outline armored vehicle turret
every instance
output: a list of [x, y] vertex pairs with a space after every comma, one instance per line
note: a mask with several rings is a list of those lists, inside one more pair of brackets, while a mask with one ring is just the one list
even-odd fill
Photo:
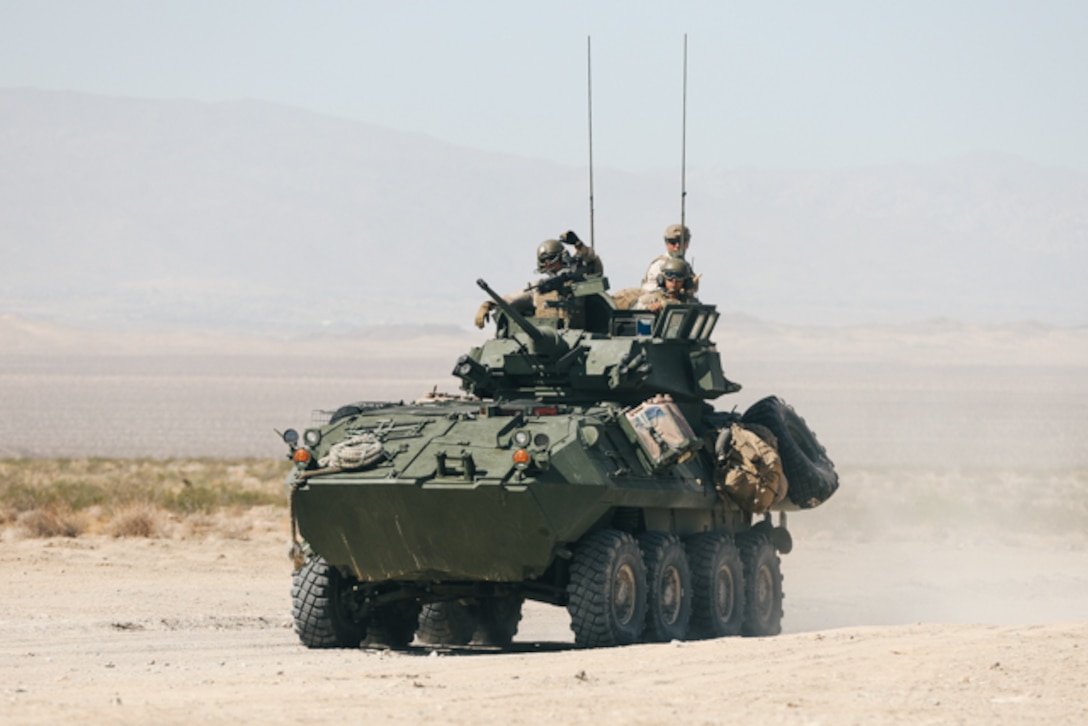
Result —
[[833, 466], [801, 418], [777, 397], [764, 398], [742, 414], [715, 410], [709, 401], [741, 389], [725, 377], [712, 335], [719, 316], [713, 304], [670, 305], [658, 312], [618, 309], [601, 275], [559, 276], [537, 293], [551, 296], [531, 315], [522, 314], [481, 280], [477, 283], [494, 301], [496, 335], [459, 358], [453, 367], [464, 394], [405, 402], [358, 402], [339, 407], [323, 425], [283, 434], [295, 465], [288, 477], [296, 569], [292, 589], [295, 630], [309, 647], [354, 647], [365, 641], [401, 647], [412, 641], [451, 646], [473, 643], [504, 646], [514, 638], [526, 598], [568, 608], [576, 643], [591, 646], [725, 636], [778, 634], [782, 616], [780, 556], [792, 548], [784, 511], [818, 506], [839, 484]]

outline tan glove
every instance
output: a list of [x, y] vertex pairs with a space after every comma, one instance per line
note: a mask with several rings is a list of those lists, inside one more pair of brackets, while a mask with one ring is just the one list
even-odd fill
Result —
[[491, 311], [494, 307], [494, 301], [485, 301], [480, 307], [475, 317], [475, 323], [476, 327], [482, 329], [489, 320]]

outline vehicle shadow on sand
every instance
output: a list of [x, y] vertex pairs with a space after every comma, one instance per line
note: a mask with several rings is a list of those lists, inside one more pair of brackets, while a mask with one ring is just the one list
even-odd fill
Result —
[[412, 644], [400, 650], [378, 645], [362, 645], [363, 650], [381, 650], [394, 651], [404, 655], [420, 657], [447, 656], [464, 657], [494, 655], [561, 652], [580, 649], [575, 643], [569, 642], [541, 641], [528, 641], [524, 642], [514, 642], [505, 647], [476, 645], [453, 646], [443, 645]]

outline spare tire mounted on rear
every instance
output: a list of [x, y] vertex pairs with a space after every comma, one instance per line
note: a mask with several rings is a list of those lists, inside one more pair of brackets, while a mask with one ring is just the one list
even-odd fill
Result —
[[838, 489], [838, 475], [824, 448], [817, 440], [815, 435], [793, 408], [777, 397], [771, 396], [756, 402], [743, 415], [742, 422], [746, 424], [759, 424], [769, 429], [777, 439], [779, 452], [788, 483], [787, 499], [798, 508], [805, 509], [817, 506], [827, 500]]

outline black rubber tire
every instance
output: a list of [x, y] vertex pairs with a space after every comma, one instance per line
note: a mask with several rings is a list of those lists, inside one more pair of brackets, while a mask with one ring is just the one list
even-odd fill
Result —
[[473, 643], [489, 646], [506, 647], [510, 645], [518, 631], [518, 627], [522, 617], [523, 598], [514, 596], [505, 597], [488, 598], [481, 601], [478, 607], [478, 624], [472, 638]]
[[645, 568], [637, 542], [630, 534], [611, 528], [587, 535], [576, 545], [570, 570], [568, 610], [571, 616], [571, 628], [579, 645], [590, 647], [604, 647], [637, 643], [645, 626], [647, 602], [647, 588]]
[[475, 607], [458, 601], [443, 601], [424, 605], [420, 614], [416, 633], [422, 643], [434, 645], [449, 645], [460, 646], [468, 644], [472, 639], [478, 624]]
[[367, 627], [365, 644], [372, 647], [384, 647], [392, 649], [405, 649], [415, 637], [421, 610], [420, 606], [413, 601], [384, 606], [372, 613]]
[[686, 639], [692, 612], [692, 576], [684, 547], [676, 536], [665, 532], [646, 532], [637, 537], [646, 570], [648, 595], [646, 624], [642, 639], [647, 642], [666, 642]]
[[352, 619], [342, 598], [347, 584], [338, 570], [332, 567], [321, 557], [312, 557], [293, 575], [292, 588], [292, 611], [295, 631], [302, 643], [309, 648], [357, 648], [366, 634], [366, 628]]
[[686, 541], [688, 559], [691, 569], [693, 587], [692, 614], [689, 630], [690, 637], [694, 639], [727, 637], [739, 635], [742, 631], [745, 615], [745, 575], [740, 552], [730, 537], [722, 533], [707, 532], [693, 535]]
[[780, 559], [769, 536], [763, 533], [749, 532], [736, 537], [744, 567], [745, 589], [745, 613], [742, 634], [747, 637], [760, 637], [778, 635], [781, 631], [781, 622], [783, 615], [783, 592]]
[[742, 423], [758, 424], [766, 427], [777, 437], [778, 449], [788, 483], [787, 497], [793, 504], [802, 509], [815, 507], [827, 500], [838, 488], [838, 475], [824, 448], [802, 418], [795, 412], [793, 408], [777, 397], [771, 396], [756, 402], [743, 414]]

